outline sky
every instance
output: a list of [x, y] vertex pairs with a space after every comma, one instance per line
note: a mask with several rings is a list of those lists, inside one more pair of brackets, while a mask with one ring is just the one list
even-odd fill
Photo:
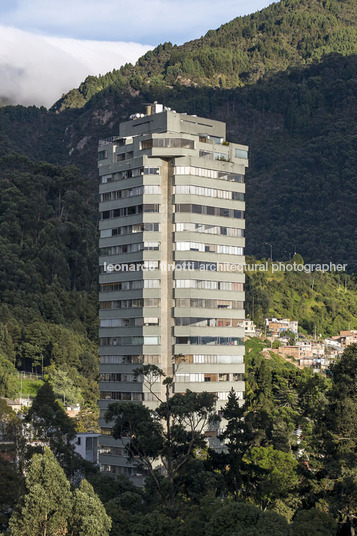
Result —
[[178, 44], [200, 37], [210, 29], [214, 29], [238, 16], [248, 14], [261, 9], [272, 3], [272, 0], [0, 0], [0, 99], [3, 103], [50, 106], [65, 93], [82, 82], [87, 75], [103, 74], [128, 62], [134, 63], [148, 50], [166, 41]]

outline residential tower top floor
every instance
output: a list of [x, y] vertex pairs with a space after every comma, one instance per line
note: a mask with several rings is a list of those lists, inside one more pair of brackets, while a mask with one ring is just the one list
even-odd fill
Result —
[[[218, 161], [236, 163], [248, 167], [248, 146], [226, 141], [226, 126], [224, 122], [199, 117], [177, 112], [165, 107], [161, 104], [155, 103], [147, 106], [146, 114], [133, 114], [130, 120], [119, 124], [119, 136], [114, 136], [99, 142], [99, 167], [111, 163], [121, 162], [123, 160], [130, 159], [132, 149], [133, 155], [145, 154], [162, 157], [166, 155], [179, 156], [198, 156]], [[167, 133], [170, 137], [164, 137]]]

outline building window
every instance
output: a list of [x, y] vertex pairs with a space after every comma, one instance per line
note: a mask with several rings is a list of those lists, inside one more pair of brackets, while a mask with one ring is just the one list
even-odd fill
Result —
[[144, 399], [144, 393], [136, 392], [117, 392], [101, 391], [100, 394], [100, 399], [103, 400], [114, 400], [131, 401], [135, 400], [136, 401], [143, 401]]
[[177, 148], [194, 149], [194, 141], [189, 139], [181, 138], [153, 138], [151, 139], [145, 140], [141, 142], [141, 150], [145, 150], [153, 148]]
[[132, 225], [128, 225], [120, 227], [109, 229], [104, 229], [100, 231], [100, 238], [105, 238], [113, 236], [125, 235], [134, 234], [145, 232], [156, 232], [160, 231], [160, 227], [159, 223], [154, 223], [148, 222], [150, 223], [143, 223]]
[[178, 326], [206, 327], [232, 327], [236, 328], [238, 327], [243, 328], [243, 321], [239, 319], [213, 318], [207, 318], [185, 317], [175, 317], [175, 325]]
[[100, 256], [107, 256], [123, 254], [128, 254], [137, 252], [142, 251], [158, 251], [160, 248], [160, 242], [141, 242], [130, 244], [126, 244], [117, 246], [113, 246], [102, 248], [100, 248]]
[[221, 226], [204, 224], [200, 223], [186, 222], [175, 223], [175, 232], [194, 232], [206, 234], [219, 235], [227, 236], [232, 237], [244, 237], [244, 229], [227, 227]]
[[144, 174], [152, 175], [152, 174], [156, 175], [160, 174], [160, 168], [158, 167], [145, 167], [144, 170]]
[[223, 161], [228, 161], [229, 159], [228, 154], [226, 153], [218, 152], [214, 152], [214, 160]]
[[203, 150], [199, 150], [199, 157], [204, 158], [211, 158], [213, 153], [212, 152], [212, 151]]
[[218, 253], [230, 255], [243, 255], [243, 248], [241, 247], [225, 245], [208, 244], [192, 242], [176, 242], [176, 251], [197, 251], [211, 253]]
[[210, 381], [214, 382], [217, 381], [217, 374], [204, 374], [204, 381], [207, 382], [212, 382]]
[[216, 179], [224, 180], [232, 182], [244, 183], [244, 175], [228, 172], [215, 170], [204, 168], [192, 166], [176, 166], [174, 169], [174, 175], [191, 175], [209, 178]]
[[101, 183], [104, 184], [108, 183], [113, 181], [113, 175], [111, 174], [109, 175], [103, 175], [101, 178]]
[[[230, 392], [230, 391], [226, 392], [218, 392], [217, 395], [218, 400], [228, 400], [228, 399]], [[239, 392], [235, 391], [235, 394], [238, 400], [243, 400], [243, 392]]]
[[102, 150], [98, 152], [98, 161], [104, 160], [108, 158], [108, 151], [106, 150]]
[[176, 337], [176, 344], [181, 345], [217, 345], [222, 346], [227, 345], [231, 346], [244, 345], [244, 339], [236, 337], [218, 337], [192, 336], [190, 337]]
[[141, 150], [147, 150], [152, 148], [153, 146], [153, 139], [146, 139], [148, 140], [143, 140], [141, 143]]
[[137, 205], [119, 208], [114, 210], [106, 211], [100, 213], [100, 218], [101, 220], [105, 219], [118, 218], [134, 215], [145, 213], [159, 213], [160, 209], [160, 204], [145, 204], [143, 205]]
[[248, 159], [248, 151], [241, 149], [235, 149], [235, 157], [238, 158]]
[[202, 308], [211, 309], [244, 309], [244, 301], [228, 300], [200, 299], [201, 298], [176, 298], [176, 307]]
[[101, 363], [104, 364], [160, 364], [160, 355], [156, 354], [154, 355], [149, 354], [145, 355], [101, 355]]
[[112, 301], [104, 301], [100, 302], [100, 309], [128, 309], [132, 308], [155, 307], [160, 307], [160, 298], [141, 298], [139, 299], [116, 300]]
[[115, 200], [128, 198], [137, 196], [155, 194], [160, 194], [161, 189], [160, 185], [146, 185], [144, 186], [140, 186], [128, 189], [115, 190], [101, 194], [100, 198], [101, 202], [103, 202]]
[[201, 186], [189, 185], [176, 185], [174, 191], [175, 194], [188, 195], [186, 194], [194, 195], [210, 197], [214, 198], [234, 200], [244, 201], [244, 193], [239, 192], [235, 192], [213, 188], [209, 188]]
[[203, 205], [191, 204], [175, 204], [175, 211], [178, 213], [192, 213], [203, 214], [222, 217], [226, 217], [238, 219], [244, 219], [244, 211], [240, 210], [227, 209], [223, 208]]
[[228, 382], [229, 380], [229, 375], [230, 377], [229, 373], [219, 373], [218, 376], [218, 381], [221, 382]]

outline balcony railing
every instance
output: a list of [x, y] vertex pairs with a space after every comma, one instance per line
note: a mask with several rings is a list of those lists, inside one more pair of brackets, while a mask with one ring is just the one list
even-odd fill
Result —
[[120, 139], [122, 139], [118, 136], [111, 136], [113, 137], [104, 138], [106, 139], [99, 140], [98, 144], [99, 146], [103, 146], [111, 144], [116, 142]]

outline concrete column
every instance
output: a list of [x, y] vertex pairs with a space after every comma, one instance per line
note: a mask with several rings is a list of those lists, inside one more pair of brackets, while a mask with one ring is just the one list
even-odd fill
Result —
[[[162, 368], [166, 375], [172, 376], [173, 326], [173, 272], [170, 266], [173, 262], [173, 220], [172, 197], [172, 183], [173, 171], [172, 160], [163, 160], [161, 166], [161, 212], [160, 216], [161, 238], [161, 335]], [[164, 388], [162, 394], [164, 397]]]

